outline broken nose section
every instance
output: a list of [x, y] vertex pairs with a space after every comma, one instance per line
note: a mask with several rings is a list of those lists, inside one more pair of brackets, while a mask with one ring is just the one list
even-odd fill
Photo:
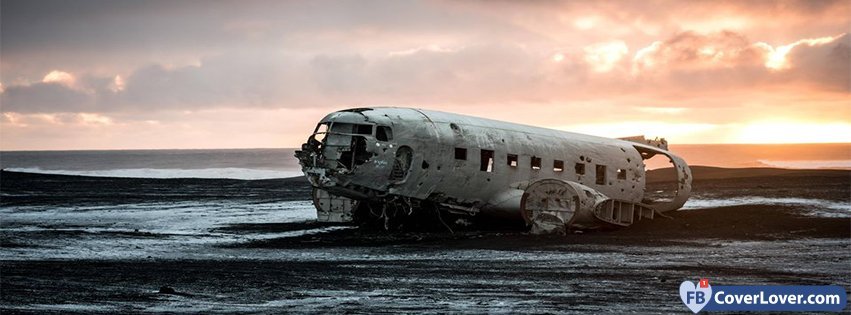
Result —
[[526, 223], [531, 226], [531, 234], [563, 234], [566, 228], [587, 229], [599, 227], [601, 223], [595, 214], [595, 210], [608, 199], [606, 196], [587, 186], [574, 182], [557, 179], [543, 179], [530, 184], [526, 189], [521, 200], [521, 212]]

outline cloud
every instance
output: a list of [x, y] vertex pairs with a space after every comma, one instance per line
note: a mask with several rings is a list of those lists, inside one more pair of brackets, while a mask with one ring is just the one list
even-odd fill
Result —
[[632, 75], [639, 79], [651, 81], [666, 87], [696, 91], [728, 91], [732, 89], [766, 88], [780, 86], [830, 92], [842, 92], [843, 88], [847, 91], [851, 56], [849, 52], [849, 35], [843, 34], [839, 36], [801, 39], [789, 44], [773, 47], [763, 42], [754, 42], [740, 34], [729, 31], [719, 33], [703, 34], [688, 32], [678, 34], [664, 41], [658, 41], [638, 50], [632, 61]]
[[312, 109], [319, 113], [345, 107], [376, 105], [425, 107], [552, 126], [576, 122], [592, 124], [616, 120], [654, 121], [660, 116], [690, 124], [754, 118], [768, 113], [817, 119], [845, 114], [849, 89], [849, 28], [851, 5], [848, 1], [746, 1], [648, 2], [617, 0], [593, 2], [557, 1], [518, 2], [372, 1], [367, 3], [319, 1], [295, 2], [252, 0], [236, 3], [229, 1], [87, 1], [83, 3], [43, 0], [0, 2], [4, 13], [0, 23], [0, 73], [0, 111], [19, 118], [48, 117], [61, 121], [74, 117], [78, 123], [61, 127], [85, 126], [79, 115], [88, 114], [88, 123], [117, 130], [128, 124], [144, 129], [148, 120], [175, 127], [173, 120], [191, 113], [234, 110], [259, 112]]
[[0, 135], [0, 146], [5, 150], [44, 150], [60, 148], [87, 149], [113, 149], [117, 148], [134, 149], [213, 148], [223, 148], [291, 147], [306, 140], [305, 130], [312, 130], [318, 120], [326, 114], [325, 110], [300, 109], [292, 110], [253, 109], [249, 110], [222, 109], [195, 111], [188, 113], [173, 113], [158, 120], [136, 117], [127, 117], [123, 114], [107, 115], [91, 113], [67, 114], [27, 114], [5, 113], [0, 116], [3, 131]]
[[626, 44], [622, 41], [609, 41], [611, 42], [596, 43], [583, 48], [585, 55], [584, 59], [592, 68], [595, 72], [607, 72], [612, 70], [615, 66], [624, 56], [628, 54], [629, 50]]
[[[366, 56], [358, 54], [322, 54], [307, 56], [270, 51], [229, 52], [203, 59], [196, 65], [174, 67], [152, 65], [140, 68], [125, 76], [96, 77], [90, 76], [77, 80], [73, 87], [60, 82], [19, 84], [8, 87], [3, 95], [3, 110], [17, 112], [57, 112], [141, 110], [168, 110], [233, 107], [248, 108], [293, 108], [350, 104], [453, 102], [480, 102], [524, 98], [542, 81], [542, 71], [557, 71], [555, 67], [541, 68], [551, 63], [547, 55], [527, 52], [520, 46], [497, 44], [462, 46], [456, 50], [420, 49], [402, 53]], [[73, 78], [72, 74], [63, 72], [62, 78]], [[52, 72], [48, 77], [60, 77]]]
[[690, 97], [777, 85], [799, 85], [829, 93], [848, 88], [849, 36], [845, 35], [816, 40], [804, 39], [786, 45], [782, 69], [771, 68], [776, 49], [765, 43], [755, 43], [741, 34], [727, 31], [713, 34], [681, 33], [640, 48], [631, 56], [624, 41], [614, 40], [558, 52], [559, 59], [554, 61], [552, 52], [535, 50], [520, 45], [499, 43], [475, 44], [449, 48], [430, 46], [381, 54], [330, 54], [304, 55], [277, 51], [233, 51], [204, 58], [196, 64], [183, 66], [151, 65], [137, 69], [125, 76], [117, 75], [109, 76], [79, 75], [57, 70], [46, 73], [40, 82], [8, 85], [2, 95], [3, 111], [24, 113], [145, 111], [223, 108], [289, 108], [373, 105], [411, 105], [440, 103], [467, 104], [538, 102], [554, 102], [598, 98], [602, 95], [628, 95]]
[[45, 83], [56, 83], [64, 85], [70, 88], [76, 86], [76, 78], [70, 74], [62, 71], [54, 70], [43, 77], [42, 82]]
[[705, 35], [692, 32], [684, 32], [662, 42], [655, 42], [649, 46], [639, 50], [634, 59], [636, 67], [644, 71], [651, 71], [655, 68], [661, 68], [665, 70], [678, 70], [724, 68], [730, 68], [738, 66], [748, 66], [761, 63], [761, 52], [753, 46], [749, 40], [742, 35], [729, 31]]
[[71, 88], [61, 83], [55, 82], [51, 82], [45, 83], [39, 82], [28, 85], [13, 85], [6, 87], [2, 94], [0, 94], [0, 106], [3, 112], [36, 113], [71, 112], [75, 112], [91, 110], [95, 109], [95, 99], [93, 95]]
[[851, 35], [846, 33], [834, 38], [796, 42], [785, 57], [790, 69], [787, 74], [791, 79], [803, 84], [812, 85], [838, 92], [851, 93]]

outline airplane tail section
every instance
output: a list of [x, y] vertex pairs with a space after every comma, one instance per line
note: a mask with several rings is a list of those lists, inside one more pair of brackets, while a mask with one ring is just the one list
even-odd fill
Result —
[[638, 136], [634, 136], [618, 138], [616, 139], [632, 142], [638, 143], [640, 144], [658, 148], [663, 150], [668, 151], [668, 143], [665, 138], [661, 138], [647, 139], [643, 134]]

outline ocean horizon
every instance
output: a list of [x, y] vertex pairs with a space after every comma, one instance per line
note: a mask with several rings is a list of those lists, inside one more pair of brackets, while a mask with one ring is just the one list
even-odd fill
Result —
[[[295, 148], [257, 148], [253, 149], [145, 149], [123, 150], [84, 150], [0, 151], [0, 168], [9, 171], [50, 174], [113, 177], [148, 178], [203, 178], [266, 179], [295, 177], [303, 175], [294, 154]], [[796, 169], [851, 169], [851, 143], [829, 143], [825, 144], [689, 144], [671, 145], [670, 150], [683, 157], [690, 165], [710, 166], [730, 168], [761, 167]]]

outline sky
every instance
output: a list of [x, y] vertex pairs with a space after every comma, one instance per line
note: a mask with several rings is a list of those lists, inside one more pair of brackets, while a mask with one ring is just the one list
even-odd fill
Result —
[[609, 137], [643, 135], [667, 138], [670, 143], [802, 143], [851, 142], [851, 8], [851, 1], [261, 1], [124, 1], [82, 1], [1, 0], [0, 17], [0, 150], [28, 150], [299, 147], [326, 113], [350, 107], [391, 106], [426, 108]]

